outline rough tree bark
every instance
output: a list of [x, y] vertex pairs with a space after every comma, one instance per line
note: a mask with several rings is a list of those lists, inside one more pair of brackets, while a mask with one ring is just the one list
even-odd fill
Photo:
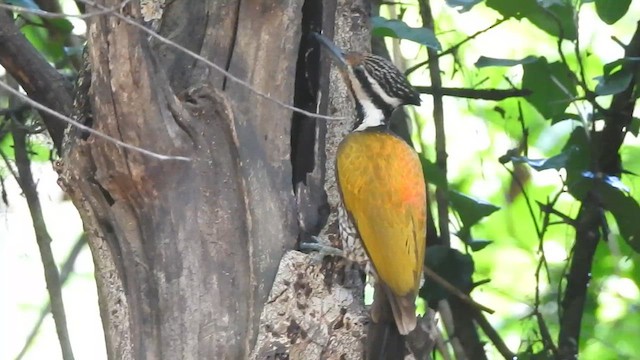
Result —
[[[161, 160], [125, 150], [99, 138], [76, 132], [63, 153], [60, 179], [81, 214], [94, 258], [103, 324], [109, 359], [248, 359], [258, 337], [263, 306], [276, 300], [269, 296], [282, 256], [295, 246], [300, 233], [322, 228], [327, 206], [320, 187], [325, 176], [324, 161], [332, 156], [331, 146], [346, 124], [329, 125], [317, 121], [309, 144], [298, 142], [298, 151], [313, 151], [314, 164], [298, 174], [312, 181], [301, 185], [294, 181], [290, 142], [299, 135], [291, 132], [291, 111], [263, 98], [202, 63], [111, 15], [91, 18], [88, 26], [89, 58], [92, 68], [90, 94], [93, 128], [136, 146], [165, 154], [188, 156], [192, 161]], [[211, 0], [190, 2], [168, 2], [162, 13], [149, 14], [161, 35], [214, 62], [268, 96], [288, 104], [293, 103], [298, 59], [300, 42], [307, 41], [301, 32], [303, 24], [303, 0], [263, 0], [241, 1]], [[354, 48], [368, 35], [362, 1], [306, 1], [322, 10], [314, 22], [332, 31], [335, 9], [343, 11], [336, 16], [338, 32], [356, 33], [347, 47]], [[345, 313], [352, 313], [351, 344], [327, 335], [316, 354], [325, 358], [354, 357], [362, 332], [362, 307], [349, 299], [329, 322], [345, 324]], [[292, 272], [324, 280], [320, 264], [309, 256], [290, 255]], [[306, 339], [308, 331], [290, 322], [285, 334], [291, 342]], [[136, 1], [124, 6], [120, 14], [140, 19], [143, 15]], [[342, 102], [333, 100], [331, 113], [349, 114], [350, 105], [342, 92]], [[282, 280], [281, 285], [300, 295], [300, 283]], [[256, 349], [256, 359], [277, 355], [267, 349]], [[102, 0], [101, 6], [117, 8], [121, 0]], [[327, 106], [327, 85], [324, 81], [321, 108]], [[336, 351], [346, 344], [356, 350]], [[298, 208], [313, 216], [298, 216]], [[329, 144], [325, 155], [325, 136]]]

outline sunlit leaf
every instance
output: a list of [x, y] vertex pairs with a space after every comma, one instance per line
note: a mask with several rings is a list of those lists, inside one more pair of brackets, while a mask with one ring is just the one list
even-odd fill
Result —
[[0, 140], [0, 152], [4, 153], [9, 159], [15, 159], [14, 145], [13, 138], [11, 134], [12, 133], [8, 133], [1, 139]]
[[461, 12], [465, 12], [469, 10], [474, 6], [481, 2], [483, 0], [446, 0], [447, 5], [451, 7], [456, 8]]
[[38, 142], [30, 142], [28, 150], [31, 161], [36, 162], [45, 162], [51, 160], [51, 151], [52, 151], [51, 147], [45, 144]]
[[50, 61], [57, 62], [64, 57], [64, 41], [61, 39], [54, 40], [49, 36], [49, 32], [44, 27], [35, 25], [28, 25], [21, 28], [22, 32], [32, 45]]
[[522, 59], [517, 60], [507, 59], [501, 59], [482, 56], [476, 61], [475, 66], [479, 68], [486, 67], [496, 66], [505, 67], [510, 67], [518, 65], [526, 64], [535, 62], [538, 58], [534, 56], [528, 56]]
[[572, 78], [572, 73], [565, 63], [560, 62], [548, 63], [545, 58], [539, 58], [538, 61], [523, 65], [524, 72], [523, 79], [523, 88], [533, 91], [526, 99], [546, 118], [549, 119], [558, 114], [563, 114], [568, 106], [577, 94], [576, 88]]
[[457, 211], [464, 226], [470, 228], [483, 218], [490, 215], [501, 208], [485, 201], [476, 199], [455, 191], [449, 191], [449, 197], [452, 207]]
[[595, 0], [596, 11], [601, 20], [610, 25], [615, 23], [626, 14], [630, 6], [631, 0]]
[[68, 20], [63, 18], [59, 18], [57, 19], [49, 19], [48, 24], [56, 29], [60, 32], [64, 34], [70, 34], [74, 27], [72, 23]]
[[372, 20], [373, 29], [372, 33], [374, 36], [385, 37], [390, 37], [409, 40], [426, 46], [435, 49], [440, 50], [441, 46], [434, 33], [429, 29], [423, 27], [419, 28], [414, 28], [399, 20], [391, 20], [381, 17], [373, 17]]

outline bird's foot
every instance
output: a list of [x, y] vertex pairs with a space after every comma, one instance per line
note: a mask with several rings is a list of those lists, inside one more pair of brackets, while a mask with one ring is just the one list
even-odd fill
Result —
[[331, 246], [326, 240], [316, 236], [312, 236], [312, 239], [317, 242], [304, 242], [300, 244], [300, 250], [305, 251], [311, 251], [316, 252], [320, 259], [321, 259], [327, 256], [335, 256], [344, 258], [345, 254], [343, 250]]

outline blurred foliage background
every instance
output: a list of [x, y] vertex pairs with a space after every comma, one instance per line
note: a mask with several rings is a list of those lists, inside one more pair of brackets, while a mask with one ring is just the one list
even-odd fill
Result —
[[[446, 174], [436, 163], [436, 126], [431, 95], [423, 95], [423, 106], [409, 110], [414, 145], [421, 153], [431, 187], [432, 211], [437, 217], [435, 189], [446, 189], [451, 247], [437, 241], [428, 251], [427, 264], [458, 287], [469, 290], [474, 300], [496, 311], [486, 317], [513, 353], [524, 359], [556, 359], [567, 276], [576, 247], [576, 232], [581, 206], [595, 196], [602, 215], [597, 227], [600, 237], [590, 269], [591, 278], [581, 321], [580, 359], [640, 359], [637, 340], [640, 329], [640, 208], [638, 202], [640, 163], [639, 119], [634, 116], [623, 126], [624, 140], [619, 150], [619, 163], [604, 169], [598, 159], [598, 132], [623, 115], [611, 111], [613, 99], [630, 91], [630, 104], [636, 104], [638, 57], [625, 55], [640, 20], [640, 0], [573, 1], [569, 0], [430, 0], [434, 31], [423, 27], [425, 1], [406, 1], [380, 4], [380, 16], [373, 18], [374, 36], [384, 38], [394, 62], [406, 71], [412, 84], [427, 93], [433, 81], [426, 63], [428, 48], [438, 54], [442, 87], [458, 95], [463, 90], [466, 97], [443, 96], [443, 106], [447, 161]], [[15, 180], [13, 142], [9, 127], [15, 110], [26, 113], [31, 158], [36, 180], [59, 267], [75, 268], [63, 286], [71, 337], [78, 358], [105, 358], [89, 252], [80, 245], [81, 224], [76, 212], [55, 184], [56, 177], [50, 167], [51, 146], [35, 113], [26, 106], [13, 104], [5, 93], [0, 93], [0, 173], [2, 194], [0, 236], [3, 269], [1, 279], [4, 344], [0, 345], [1, 358], [15, 358], [22, 350], [25, 359], [59, 358], [59, 350], [51, 318], [47, 315], [26, 350], [22, 348], [42, 313], [46, 314], [47, 292], [27, 210]], [[77, 18], [53, 19], [16, 11], [16, 22], [34, 47], [54, 66], [73, 81], [80, 62], [85, 24]], [[2, 3], [32, 9], [79, 14], [76, 1], [49, 1], [15, 0]], [[428, 281], [421, 295], [432, 305], [449, 295]], [[481, 331], [488, 359], [504, 357]], [[58, 8], [44, 9], [44, 3], [56, 3]], [[0, 69], [1, 81], [8, 82], [8, 76]]]

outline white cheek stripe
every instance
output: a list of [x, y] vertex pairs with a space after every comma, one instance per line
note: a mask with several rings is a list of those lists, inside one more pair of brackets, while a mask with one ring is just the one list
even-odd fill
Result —
[[362, 122], [354, 131], [361, 131], [367, 128], [371, 127], [375, 127], [383, 125], [384, 115], [382, 111], [378, 108], [367, 98], [364, 102], [361, 98], [361, 104], [363, 108], [364, 118]]
[[[361, 131], [367, 128], [380, 126], [384, 124], [384, 115], [381, 109], [376, 107], [353, 73], [349, 70], [348, 75], [350, 78], [354, 93], [361, 105], [364, 114], [364, 118], [362, 122], [354, 131]], [[374, 81], [374, 86], [381, 87]], [[372, 80], [367, 73], [368, 80]]]

